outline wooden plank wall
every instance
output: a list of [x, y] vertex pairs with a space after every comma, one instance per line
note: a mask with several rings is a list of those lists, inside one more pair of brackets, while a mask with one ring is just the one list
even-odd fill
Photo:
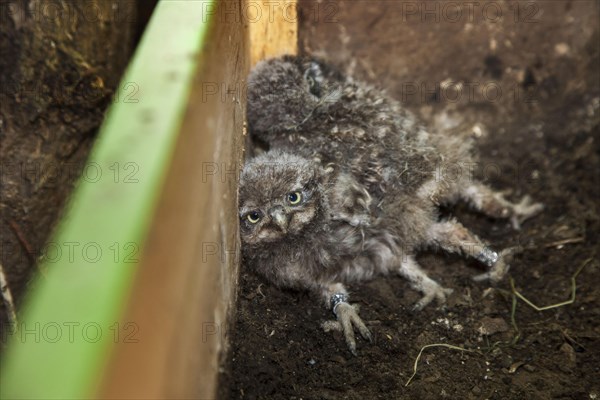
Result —
[[297, 38], [298, 36], [298, 17], [297, 4], [296, 0], [277, 1], [267, 0], [247, 2], [247, 11], [250, 27], [251, 53], [251, 66], [263, 59], [288, 54], [297, 54], [298, 48]]
[[243, 140], [243, 125], [245, 117], [245, 80], [249, 67], [248, 25], [233, 20], [225, 11], [241, 12], [241, 1], [219, 2], [209, 13], [215, 13], [206, 46], [200, 57], [201, 66], [194, 84], [163, 194], [142, 259], [131, 302], [122, 323], [135, 322], [138, 331], [136, 344], [119, 341], [98, 398], [194, 398], [209, 399], [215, 397], [218, 368], [227, 346], [227, 320], [237, 288], [239, 248], [237, 201], [237, 173], [242, 162]]
[[[161, 1], [156, 8], [123, 78], [106, 116], [87, 161], [96, 172], [92, 180], [84, 170], [70, 198], [59, 226], [48, 244], [54, 250], [45, 252], [39, 269], [44, 272], [30, 286], [25, 303], [20, 310], [19, 330], [11, 333], [9, 345], [0, 358], [0, 398], [22, 399], [45, 398], [64, 399], [98, 398], [97, 388], [117, 342], [137, 340], [149, 355], [146, 359], [152, 362], [155, 349], [143, 345], [152, 345], [150, 329], [144, 329], [132, 319], [130, 325], [118, 324], [131, 298], [137, 301], [139, 296], [131, 291], [141, 267], [139, 249], [152, 248], [148, 236], [173, 158], [193, 81], [197, 75], [200, 57], [212, 20], [206, 17], [202, 7], [212, 5], [212, 0], [199, 2], [181, 1]], [[62, 3], [52, 10], [57, 12], [55, 23], [62, 26], [94, 28], [95, 24], [86, 25], [87, 14], [71, 14], [61, 9], [67, 2]], [[103, 23], [97, 29], [110, 29], [115, 19], [124, 17], [116, 7], [109, 7], [110, 13], [101, 13]], [[31, 17], [38, 30], [43, 27], [44, 18], [38, 19], [40, 7], [33, 7]], [[60, 175], [72, 175], [72, 166], [59, 164], [52, 170]], [[167, 262], [161, 276], [166, 276], [165, 284], [171, 281]], [[162, 320], [162, 324], [172, 326], [179, 322], [173, 318]], [[63, 112], [70, 105], [59, 101], [57, 112]], [[178, 251], [176, 240], [170, 240], [172, 254]], [[156, 313], [151, 301], [146, 313]], [[93, 13], [107, 10], [83, 7]], [[175, 280], [180, 270], [178, 264], [174, 270]], [[57, 52], [63, 53], [57, 41]], [[168, 296], [157, 297], [168, 302]]]
[[138, 343], [119, 343], [99, 394], [103, 398], [192, 398], [211, 399], [216, 397], [218, 370], [227, 354], [231, 316], [237, 290], [240, 248], [238, 231], [237, 190], [239, 171], [243, 163], [246, 79], [250, 66], [265, 58], [297, 52], [297, 14], [295, 1], [284, 2], [237, 0], [218, 2], [206, 49], [200, 56], [202, 65], [192, 91], [177, 147], [157, 215], [154, 220], [130, 306], [123, 322], [134, 321], [139, 331]]
[[[295, 1], [209, 0], [196, 2], [170, 0], [158, 3], [158, 13], [129, 69], [128, 81], [140, 83], [139, 102], [117, 104], [105, 121], [104, 134], [91, 155], [92, 160], [102, 159], [108, 170], [115, 156], [140, 158], [139, 186], [84, 185], [74, 200], [77, 211], [75, 221], [67, 220], [64, 237], [104, 243], [121, 238], [123, 243], [135, 243], [142, 250], [137, 263], [121, 268], [123, 262], [106, 258], [96, 264], [79, 260], [54, 268], [52, 284], [44, 283], [45, 293], [34, 292], [34, 313], [28, 313], [30, 322], [49, 319], [54, 327], [60, 321], [111, 323], [98, 343], [81, 343], [76, 346], [64, 339], [60, 346], [47, 343], [18, 343], [10, 369], [10, 394], [42, 393], [48, 397], [137, 398], [193, 398], [210, 399], [216, 397], [218, 371], [227, 353], [229, 325], [237, 291], [240, 249], [237, 203], [238, 176], [243, 163], [246, 90], [246, 78], [251, 66], [263, 58], [297, 52], [297, 14]], [[52, 388], [27, 383], [33, 369], [39, 373], [53, 371]], [[187, 82], [195, 68], [197, 72], [190, 89]], [[111, 325], [121, 315], [119, 325]], [[203, 34], [208, 25], [208, 38]]]

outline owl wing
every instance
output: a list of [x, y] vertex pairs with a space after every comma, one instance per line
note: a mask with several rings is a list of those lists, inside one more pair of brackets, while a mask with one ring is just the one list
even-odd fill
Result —
[[328, 189], [327, 198], [332, 220], [337, 221], [343, 221], [353, 226], [368, 226], [371, 222], [371, 205], [372, 199], [367, 189], [362, 185], [349, 173], [341, 173], [335, 177], [335, 179]]

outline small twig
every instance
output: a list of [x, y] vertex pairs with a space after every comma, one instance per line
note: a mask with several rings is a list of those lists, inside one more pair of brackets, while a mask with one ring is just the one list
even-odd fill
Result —
[[262, 296], [263, 298], [267, 298], [266, 297], [263, 292], [262, 293], [261, 286], [263, 285], [262, 283], [257, 287], [256, 292]]
[[585, 266], [594, 259], [595, 255], [584, 261], [571, 278], [572, 290], [571, 297], [569, 300], [559, 303], [543, 307], [539, 307], [534, 304], [515, 289], [514, 283], [514, 279], [510, 277], [511, 291], [507, 292], [501, 289], [496, 289], [507, 294], [511, 294], [512, 299], [510, 319], [515, 334], [510, 342], [505, 342], [499, 341], [492, 344], [491, 349], [501, 344], [512, 346], [521, 338], [521, 332], [516, 321], [516, 311], [518, 302], [518, 298], [522, 300], [527, 304], [538, 311], [541, 311], [559, 307], [573, 303], [575, 301], [576, 287], [576, 282], [575, 280]]
[[576, 278], [586, 265], [595, 258], [591, 257], [584, 261], [571, 278], [571, 296], [568, 300], [554, 304], [546, 306], [540, 307], [536, 305], [532, 302], [526, 298], [519, 292], [516, 289], [514, 285], [514, 280], [511, 276], [510, 280], [511, 288], [515, 296], [516, 296], [523, 301], [528, 305], [533, 308], [537, 311], [542, 311], [550, 309], [557, 308], [567, 305], [571, 304], [575, 301], [577, 285], [576, 284]]
[[556, 247], [568, 244], [574, 244], [584, 242], [585, 238], [583, 237], [573, 237], [575, 238], [570, 238], [557, 241], [545, 244], [544, 246], [545, 248]]
[[9, 220], [9, 225], [15, 234], [18, 240], [23, 247], [28, 257], [33, 264], [35, 261], [34, 253], [32, 247], [29, 243], [25, 238], [18, 225], [13, 220]]
[[2, 297], [4, 303], [7, 311], [8, 320], [12, 333], [16, 330], [18, 322], [13, 300], [11, 292], [4, 271], [3, 267], [0, 263], [0, 290]]
[[566, 329], [562, 329], [561, 332], [563, 336], [563, 339], [570, 343], [568, 344], [574, 345], [582, 349], [585, 349], [585, 347], [574, 339], [569, 335], [567, 330]]
[[513, 345], [519, 340], [521, 333], [516, 322], [515, 316], [516, 312], [517, 304], [517, 298], [513, 291], [512, 299], [511, 316], [511, 323], [516, 333], [512, 340], [510, 344]]
[[[585, 237], [573, 237], [543, 244], [541, 246], [544, 248], [558, 247], [569, 244], [576, 244], [581, 243], [585, 241]], [[535, 250], [539, 249], [540, 245], [529, 245], [520, 248], [520, 251], [529, 250]]]
[[408, 386], [416, 374], [417, 372], [418, 363], [424, 350], [431, 347], [445, 347], [451, 349], [468, 352], [476, 352], [475, 350], [467, 349], [457, 346], [447, 344], [439, 343], [434, 343], [436, 344], [431, 344], [423, 346], [420, 351], [414, 362], [413, 370], [413, 374], [411, 376], [405, 384], [405, 386]]

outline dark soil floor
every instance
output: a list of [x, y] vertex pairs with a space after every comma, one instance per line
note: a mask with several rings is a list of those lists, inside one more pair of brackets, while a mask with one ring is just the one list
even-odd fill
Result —
[[[510, 147], [514, 139], [490, 140], [483, 147], [484, 160], [496, 151], [500, 154], [510, 153], [531, 160], [540, 174], [539, 181], [519, 190], [545, 202], [547, 210], [516, 233], [507, 223], [488, 220], [459, 208], [456, 213], [461, 221], [498, 248], [521, 244], [528, 248], [512, 264], [509, 278], [496, 286], [474, 283], [469, 278], [479, 270], [461, 259], [441, 254], [424, 254], [419, 261], [438, 281], [455, 290], [444, 309], [427, 308], [419, 313], [411, 312], [411, 306], [419, 297], [401, 278], [387, 277], [351, 287], [353, 300], [361, 305], [361, 315], [376, 337], [375, 345], [360, 341], [358, 358], [348, 352], [342, 335], [324, 334], [319, 323], [333, 317], [317, 300], [303, 293], [283, 292], [263, 283], [249, 272], [242, 273], [232, 364], [230, 398], [301, 398], [305, 399], [430, 398], [446, 397], [512, 399], [584, 399], [600, 393], [599, 375], [600, 371], [600, 264], [596, 255], [600, 221], [598, 215], [600, 156], [600, 126], [591, 132], [573, 132], [570, 141], [541, 140], [551, 159], [539, 151], [540, 144], [533, 141]], [[584, 267], [576, 281], [577, 295], [574, 304], [539, 312], [518, 301], [514, 316], [518, 331], [511, 325], [512, 299], [509, 279], [514, 279], [517, 290], [540, 307], [570, 299], [572, 274], [587, 260], [596, 257]], [[476, 350], [473, 354], [436, 347], [426, 350], [422, 356], [417, 376], [407, 388], [404, 384], [411, 375], [414, 361], [421, 347], [433, 343], [446, 343]], [[513, 165], [508, 159], [493, 157], [495, 163], [510, 169]]]
[[[56, 18], [44, 15], [46, 4], [33, 0], [1, 3], [2, 22], [0, 26], [0, 148], [0, 261], [16, 304], [20, 305], [37, 269], [36, 265], [44, 252], [44, 246], [61, 214], [67, 198], [83, 168], [96, 133], [133, 48], [136, 32], [136, 9], [134, 3], [120, 4], [117, 0], [89, 2], [85, 5], [75, 2], [59, 2], [50, 7], [58, 13]], [[9, 325], [4, 302], [0, 302], [0, 350], [4, 348]], [[87, 5], [102, 17], [91, 21], [85, 14]]]
[[[495, 189], [510, 190], [512, 200], [527, 194], [546, 205], [545, 211], [515, 232], [506, 221], [495, 221], [470, 212], [464, 205], [443, 212], [454, 216], [498, 249], [519, 245], [526, 249], [514, 259], [508, 278], [496, 285], [473, 282], [470, 278], [481, 271], [478, 265], [441, 253], [423, 253], [418, 262], [437, 280], [454, 291], [444, 308], [429, 307], [415, 314], [410, 308], [419, 297], [401, 277], [384, 277], [351, 287], [353, 301], [361, 305], [361, 315], [377, 339], [374, 345], [358, 339], [359, 357], [351, 356], [340, 334], [324, 333], [319, 324], [334, 317], [307, 293], [281, 291], [270, 286], [242, 267], [241, 283], [229, 371], [223, 373], [221, 398], [350, 399], [392, 398], [541, 399], [592, 399], [600, 397], [600, 263], [597, 255], [600, 227], [600, 85], [598, 81], [598, 22], [585, 19], [586, 2], [533, 2], [545, 8], [538, 26], [521, 30], [518, 26], [507, 26], [495, 36], [499, 47], [488, 46], [489, 36], [482, 34], [468, 39], [447, 36], [444, 32], [457, 27], [394, 25], [394, 2], [375, 2], [389, 6], [385, 11], [371, 11], [363, 1], [360, 12], [337, 2], [337, 22], [329, 25], [303, 19], [302, 49], [323, 54], [341, 67], [354, 66], [356, 76], [385, 86], [433, 128], [444, 128], [451, 134], [475, 135], [482, 158], [477, 170]], [[480, 82], [496, 81], [505, 88], [515, 87], [532, 102], [517, 98], [489, 102], [473, 100], [453, 104], [438, 98], [406, 99], [399, 82], [441, 82], [445, 76]], [[429, 51], [443, 56], [431, 64], [432, 57], [408, 67], [398, 60], [411, 58], [401, 40], [408, 29], [416, 32], [412, 40], [430, 37]], [[570, 299], [573, 274], [585, 264], [576, 280], [576, 297], [574, 303], [538, 312], [514, 296], [509, 283], [513, 278], [516, 290], [541, 307]], [[436, 343], [450, 344], [472, 350], [465, 352], [439, 347], [424, 350], [415, 378], [406, 386], [421, 346]], [[455, 42], [462, 53], [443, 55]], [[375, 32], [371, 43], [357, 32]], [[571, 15], [577, 26], [560, 24]], [[511, 38], [515, 46], [508, 47], [502, 36]], [[586, 3], [592, 16], [598, 5]], [[384, 42], [375, 40], [387, 30]], [[567, 58], [563, 50], [573, 52]], [[529, 49], [514, 48], [521, 44]]]
[[[122, 73], [150, 15], [156, 1], [124, 2], [117, 0], [102, 0], [85, 2], [42, 2], [35, 0], [2, 1], [0, 8], [2, 19], [0, 26], [0, 261], [16, 306], [20, 306], [36, 272], [38, 263], [45, 251], [45, 245], [62, 214], [69, 195], [82, 171], [105, 111], [112, 101], [120, 101], [116, 93], [131, 94], [118, 86]], [[0, 352], [4, 347], [11, 328], [4, 302], [0, 302]]]
[[[428, 18], [421, 1], [301, 1], [300, 42], [303, 51], [323, 55], [347, 72], [386, 88], [432, 128], [476, 137], [482, 158], [477, 170], [494, 188], [511, 190], [513, 200], [527, 194], [546, 205], [546, 211], [515, 232], [505, 221], [494, 221], [469, 212], [463, 205], [443, 212], [454, 215], [497, 249], [521, 244], [526, 250], [513, 261], [509, 277], [495, 287], [470, 280], [481, 268], [461, 258], [435, 253], [422, 253], [419, 263], [440, 283], [455, 290], [444, 308], [429, 307], [417, 314], [410, 309], [419, 296], [400, 277], [384, 277], [351, 287], [353, 301], [361, 305], [361, 315], [377, 339], [374, 345], [358, 340], [359, 357], [350, 355], [340, 334], [325, 334], [319, 325], [333, 316], [306, 293], [278, 291], [242, 268], [230, 364], [222, 375], [221, 398], [350, 399], [392, 398], [589, 399], [600, 398], [600, 265], [597, 254], [600, 228], [600, 110], [598, 1], [562, 1], [494, 2], [494, 8], [467, 10], [458, 18], [448, 9], [437, 9]], [[62, 28], [49, 38], [64, 46], [48, 46], [48, 31], [35, 36], [35, 21], [9, 20], [0, 32], [2, 52], [2, 78], [0, 136], [3, 168], [17, 164], [17, 170], [2, 170], [2, 263], [8, 270], [17, 298], [24, 291], [40, 247], [49, 234], [72, 182], [71, 175], [61, 175], [51, 183], [42, 171], [68, 163], [76, 176], [102, 117], [98, 104], [106, 106], [131, 47], [131, 33], [117, 38], [118, 29], [106, 29], [120, 46], [121, 62], [116, 66], [102, 63], [115, 56], [92, 46], [77, 47]], [[539, 306], [558, 303], [571, 297], [571, 276], [590, 258], [576, 280], [577, 294], [574, 303], [539, 312], [518, 299], [515, 310], [509, 279], [514, 279], [516, 289]], [[80, 86], [102, 89], [92, 103], [74, 101], [63, 113], [65, 96], [51, 95], [64, 87], [75, 91]], [[406, 386], [421, 347], [433, 343], [451, 344], [473, 350], [469, 353], [440, 347], [425, 349], [412, 382]], [[19, 103], [21, 92], [31, 91], [29, 82], [41, 82], [40, 96], [28, 97]], [[31, 160], [31, 154], [37, 156], [26, 168], [34, 177], [21, 177], [22, 159]], [[30, 43], [17, 40], [17, 31], [30, 29]], [[48, 63], [65, 76], [46, 76]], [[459, 82], [463, 96], [455, 102]], [[495, 84], [504, 94], [498, 97]]]

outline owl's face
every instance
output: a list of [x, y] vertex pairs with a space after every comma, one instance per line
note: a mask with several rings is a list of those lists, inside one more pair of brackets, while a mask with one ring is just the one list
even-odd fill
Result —
[[248, 79], [248, 108], [247, 112], [250, 131], [256, 134], [262, 132], [272, 133], [301, 130], [312, 119], [323, 113], [336, 104], [341, 97], [343, 78], [339, 73], [317, 59], [304, 57], [285, 56], [260, 62], [252, 71]]
[[250, 160], [245, 166], [241, 176], [239, 209], [241, 238], [244, 243], [251, 244], [270, 243], [280, 241], [295, 235], [309, 231], [314, 225], [322, 210], [319, 175], [319, 167], [305, 159], [277, 151], [272, 151]]

